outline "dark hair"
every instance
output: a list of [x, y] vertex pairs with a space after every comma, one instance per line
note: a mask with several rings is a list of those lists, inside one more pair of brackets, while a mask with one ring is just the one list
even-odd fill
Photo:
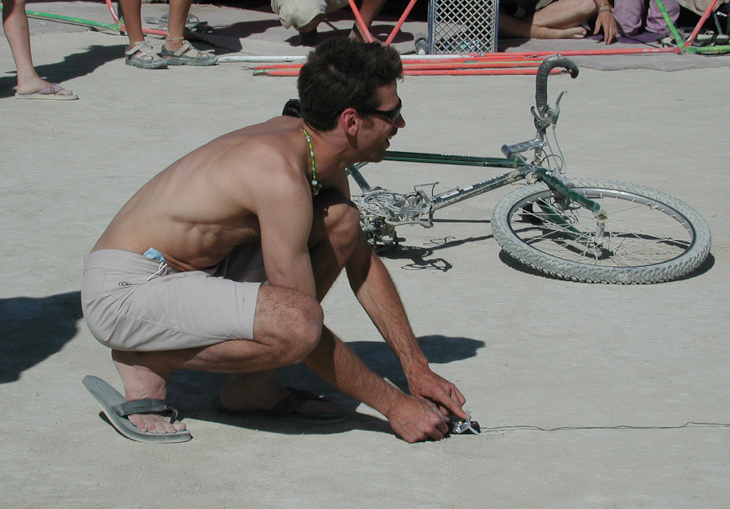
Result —
[[299, 95], [301, 102], [301, 114], [305, 121], [316, 129], [330, 130], [335, 128], [339, 116], [344, 109], [368, 110], [377, 109], [379, 105], [375, 93], [377, 89], [392, 83], [401, 78], [403, 69], [399, 54], [394, 48], [377, 43], [364, 43], [345, 38], [329, 39], [315, 48], [309, 55], [306, 63], [301, 69], [297, 85]]

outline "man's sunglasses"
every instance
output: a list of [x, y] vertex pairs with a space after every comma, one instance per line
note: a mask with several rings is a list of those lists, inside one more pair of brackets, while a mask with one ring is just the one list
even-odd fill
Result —
[[366, 109], [358, 110], [362, 113], [372, 115], [379, 115], [386, 118], [390, 123], [395, 123], [401, 114], [402, 104], [402, 100], [399, 99], [398, 105], [394, 108], [386, 111], [382, 110], [372, 109]]

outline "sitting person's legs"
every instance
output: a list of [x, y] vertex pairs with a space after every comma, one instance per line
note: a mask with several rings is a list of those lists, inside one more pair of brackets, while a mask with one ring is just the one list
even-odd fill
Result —
[[584, 38], [587, 34], [587, 30], [581, 25], [597, 14], [598, 8], [594, 0], [543, 0], [539, 2], [512, 2], [518, 9], [506, 10], [500, 9], [499, 20], [500, 33], [510, 37], [549, 39], [578, 38]]
[[[659, 34], [668, 34], [668, 24], [665, 19], [655, 0], [650, 0], [649, 3], [646, 22], [646, 31]], [[673, 23], [676, 23], [680, 14], [680, 4], [675, 0], [663, 0], [664, 7]]]
[[617, 23], [621, 33], [626, 36], [633, 36], [639, 34], [642, 30], [644, 23], [644, 18], [646, 10], [646, 4], [645, 0], [615, 0], [614, 12]]
[[543, 8], [536, 11], [533, 17], [532, 23], [545, 28], [564, 29], [574, 28], [578, 27], [596, 13], [597, 9], [595, 3], [591, 0], [557, 0], [551, 2]]
[[591, 13], [585, 14], [588, 9], [595, 9], [595, 4], [590, 0], [558, 0], [554, 1], [544, 0], [540, 2], [510, 2], [500, 9], [499, 18], [500, 34], [510, 37], [549, 39], [584, 38], [588, 32], [579, 25], [589, 17]]
[[[348, 0], [271, 0], [272, 10], [279, 15], [282, 25], [288, 28], [293, 27], [299, 31], [299, 44], [307, 46], [316, 46], [319, 42], [317, 27], [324, 19], [326, 15], [349, 5]], [[365, 26], [368, 30], [387, 0], [363, 0], [360, 4], [359, 11]], [[367, 38], [356, 22], [350, 34], [350, 38], [365, 42]]]
[[[644, 31], [659, 34], [666, 34], [668, 26], [655, 0], [615, 0], [614, 13], [617, 24], [622, 34], [626, 36], [634, 36], [639, 34]], [[676, 22], [680, 13], [680, 8], [678, 3], [674, 0], [663, 0], [663, 4], [672, 22]]]

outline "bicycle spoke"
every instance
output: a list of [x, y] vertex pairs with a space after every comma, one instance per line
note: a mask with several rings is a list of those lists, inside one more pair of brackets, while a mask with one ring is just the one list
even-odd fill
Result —
[[515, 217], [509, 220], [516, 235], [526, 244], [551, 256], [588, 265], [620, 268], [646, 266], [667, 261], [682, 255], [693, 243], [692, 233], [679, 214], [667, 206], [635, 194], [598, 189], [588, 189], [580, 191], [604, 207], [608, 215], [604, 233], [599, 235], [601, 225], [588, 210], [557, 197], [550, 191], [531, 196], [514, 206], [511, 214]]

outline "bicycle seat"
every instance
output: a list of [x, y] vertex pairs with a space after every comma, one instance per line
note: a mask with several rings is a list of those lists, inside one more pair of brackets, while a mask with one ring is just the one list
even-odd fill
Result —
[[300, 108], [301, 110], [300, 99], [289, 99], [286, 103], [283, 109], [282, 114], [284, 116], [289, 116], [299, 118], [301, 118]]

